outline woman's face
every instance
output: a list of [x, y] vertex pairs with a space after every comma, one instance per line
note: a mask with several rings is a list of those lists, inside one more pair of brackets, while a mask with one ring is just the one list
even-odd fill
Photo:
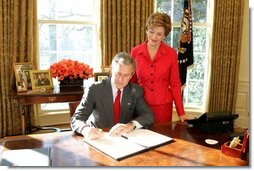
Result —
[[156, 27], [148, 29], [146, 32], [147, 33], [148, 45], [155, 46], [160, 45], [161, 41], [165, 38], [165, 31], [164, 27], [160, 26], [158, 27]]

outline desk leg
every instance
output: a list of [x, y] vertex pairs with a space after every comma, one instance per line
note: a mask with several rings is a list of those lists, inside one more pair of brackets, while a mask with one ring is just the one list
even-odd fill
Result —
[[27, 118], [27, 114], [28, 110], [26, 105], [20, 105], [19, 108], [21, 114], [21, 118], [22, 130], [22, 135], [25, 135], [26, 134], [26, 130], [27, 124], [26, 125]]

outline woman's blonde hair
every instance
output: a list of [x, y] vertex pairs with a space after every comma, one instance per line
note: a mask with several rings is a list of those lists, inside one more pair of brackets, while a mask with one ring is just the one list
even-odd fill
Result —
[[162, 26], [163, 28], [164, 26], [165, 32], [165, 36], [167, 36], [171, 31], [171, 19], [169, 15], [165, 13], [161, 13], [157, 12], [158, 13], [155, 13], [149, 16], [146, 23], [146, 30], [156, 27]]

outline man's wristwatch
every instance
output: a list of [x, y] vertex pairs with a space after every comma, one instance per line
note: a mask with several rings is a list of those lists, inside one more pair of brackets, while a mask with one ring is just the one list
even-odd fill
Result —
[[132, 130], [136, 129], [136, 126], [134, 122], [133, 121], [129, 122], [133, 125], [133, 129]]

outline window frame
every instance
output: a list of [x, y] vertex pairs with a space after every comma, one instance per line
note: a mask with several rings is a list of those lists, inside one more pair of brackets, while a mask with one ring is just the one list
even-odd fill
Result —
[[[95, 10], [94, 15], [92, 16], [96, 19], [91, 21], [89, 20], [82, 21], [80, 20], [57, 20], [39, 19], [38, 15], [37, 21], [37, 25], [44, 24], [48, 24], [65, 25], [69, 24], [78, 25], [85, 25], [94, 26], [96, 30], [95, 35], [96, 38], [94, 46], [96, 50], [96, 55], [93, 60], [94, 65], [90, 67], [93, 67], [94, 72], [99, 71], [101, 70], [100, 65], [101, 67], [101, 57], [100, 38], [100, 10]], [[63, 103], [66, 104], [65, 108], [52, 110], [53, 109], [42, 109], [42, 105], [49, 104], [55, 104], [53, 103], [45, 103], [43, 104], [37, 104], [35, 108], [37, 113], [39, 117], [45, 117], [50, 115], [51, 118], [54, 115], [64, 114], [65, 116], [68, 112], [69, 114], [69, 109], [67, 103]], [[93, 0], [94, 6], [95, 9], [100, 9], [99, 6], [100, 6], [100, 2], [99, 0]], [[40, 49], [38, 52], [37, 65], [39, 69], [40, 67]], [[39, 36], [40, 32], [40, 28], [38, 26], [38, 48], [39, 50], [40, 43]], [[53, 78], [54, 86], [56, 86], [57, 82], [57, 80]], [[44, 123], [41, 124], [44, 125]]]
[[[209, 87], [210, 80], [211, 56], [211, 46], [212, 36], [213, 6], [211, 0], [207, 0], [207, 6], [206, 15], [207, 19], [206, 22], [200, 23], [202, 22], [193, 22], [192, 24], [193, 28], [196, 27], [206, 27], [207, 31], [207, 36], [206, 43], [207, 41], [206, 51], [204, 52], [197, 52], [193, 51], [194, 58], [196, 54], [206, 54], [205, 68], [206, 67], [207, 68], [207, 72], [204, 76], [204, 85], [203, 102], [202, 106], [197, 107], [197, 106], [194, 107], [187, 104], [184, 104], [185, 112], [192, 116], [197, 117], [195, 116], [199, 115], [207, 110], [208, 103]], [[170, 46], [173, 47], [174, 38], [173, 37], [174, 34], [173, 29], [175, 27], [181, 27], [181, 22], [174, 22], [173, 13], [174, 9], [174, 0], [170, 0], [171, 2], [171, 12], [170, 14], [172, 22], [172, 30], [170, 33]], [[187, 68], [187, 71], [186, 86], [183, 87], [183, 91], [188, 91], [189, 76], [187, 75], [191, 72], [189, 72], [193, 67], [193, 65]], [[157, 12], [157, 1], [155, 1], [154, 11]], [[174, 116], [178, 116], [177, 115], [173, 115], [173, 120], [178, 119]], [[176, 113], [176, 109], [174, 107], [174, 113]], [[189, 94], [185, 95], [188, 96], [188, 95]]]

